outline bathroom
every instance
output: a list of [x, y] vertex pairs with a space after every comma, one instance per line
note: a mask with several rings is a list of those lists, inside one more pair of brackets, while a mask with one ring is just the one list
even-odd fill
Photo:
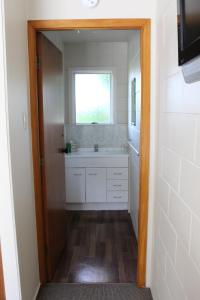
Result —
[[135, 282], [136, 278], [138, 248], [137, 244], [138, 234], [139, 190], [140, 164], [140, 122], [141, 100], [140, 36], [140, 30], [70, 30], [61, 32], [46, 31], [42, 34], [49, 48], [56, 47], [62, 57], [62, 76], [58, 78], [59, 96], [64, 100], [64, 129], [62, 135], [63, 139], [65, 191], [64, 207], [66, 220], [65, 246], [50, 277], [49, 281], [77, 283]]

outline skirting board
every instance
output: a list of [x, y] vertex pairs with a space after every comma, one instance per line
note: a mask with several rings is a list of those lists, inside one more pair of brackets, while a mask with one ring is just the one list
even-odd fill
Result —
[[41, 286], [41, 284], [39, 283], [36, 289], [35, 294], [33, 298], [33, 300], [36, 300]]
[[72, 211], [81, 210], [128, 210], [128, 203], [82, 203], [84, 204], [78, 203], [66, 203], [66, 210], [74, 210]]

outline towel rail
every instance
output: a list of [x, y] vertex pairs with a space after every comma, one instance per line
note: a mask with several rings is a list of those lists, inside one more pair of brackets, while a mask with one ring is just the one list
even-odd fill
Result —
[[129, 141], [128, 144], [133, 151], [134, 151], [139, 158], [140, 154], [133, 145], [132, 145]]

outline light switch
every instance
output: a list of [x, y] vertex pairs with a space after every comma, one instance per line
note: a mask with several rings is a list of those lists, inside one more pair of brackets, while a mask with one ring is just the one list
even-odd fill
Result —
[[25, 130], [29, 129], [28, 128], [27, 115], [26, 113], [23, 113], [22, 118], [24, 131]]

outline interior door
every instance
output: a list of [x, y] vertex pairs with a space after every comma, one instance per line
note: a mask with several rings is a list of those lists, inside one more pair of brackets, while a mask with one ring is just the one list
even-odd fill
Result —
[[58, 263], [66, 242], [66, 225], [65, 202], [65, 168], [63, 148], [64, 148], [64, 97], [63, 66], [62, 53], [42, 34], [38, 32], [37, 39], [38, 74], [38, 97], [40, 148], [41, 161], [42, 179], [43, 198], [44, 206], [44, 216], [46, 244], [46, 268], [48, 281], [51, 281], [56, 270]]

